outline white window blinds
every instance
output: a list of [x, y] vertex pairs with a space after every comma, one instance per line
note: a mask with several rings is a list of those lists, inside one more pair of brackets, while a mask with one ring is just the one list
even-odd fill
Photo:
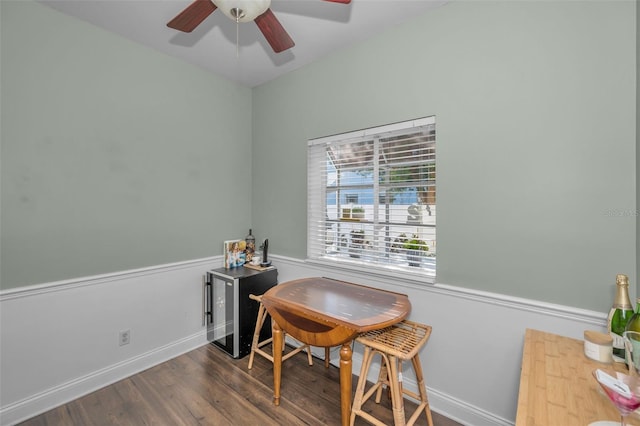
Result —
[[424, 270], [435, 270], [436, 222], [436, 149], [435, 117], [421, 119], [311, 140], [308, 147], [308, 247], [307, 254], [309, 258], [351, 262], [397, 269]]

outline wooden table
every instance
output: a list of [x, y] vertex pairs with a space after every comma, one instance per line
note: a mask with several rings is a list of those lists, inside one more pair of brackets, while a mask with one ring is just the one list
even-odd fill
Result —
[[[527, 329], [525, 335], [516, 422], [516, 426], [584, 426], [597, 421], [620, 421], [620, 414], [601, 390], [591, 372], [598, 368], [610, 372], [626, 370], [626, 366], [620, 363], [606, 364], [591, 360], [584, 355], [584, 345], [583, 341], [531, 329]], [[632, 413], [627, 419], [627, 425], [640, 425], [640, 417]]]
[[[325, 278], [308, 278], [286, 282], [275, 286], [263, 295], [262, 301], [273, 320], [273, 348], [281, 348], [283, 343], [282, 329], [300, 342], [319, 347], [329, 347], [341, 345], [340, 356], [340, 384], [342, 425], [348, 425], [350, 419], [352, 380], [352, 355], [351, 342], [359, 334], [366, 331], [383, 328], [401, 321], [410, 313], [411, 305], [406, 295], [341, 281]], [[279, 406], [280, 396], [282, 352], [274, 349], [274, 404]]]

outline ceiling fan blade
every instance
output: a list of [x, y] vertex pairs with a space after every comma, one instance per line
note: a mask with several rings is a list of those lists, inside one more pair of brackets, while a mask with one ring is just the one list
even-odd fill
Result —
[[211, 0], [196, 0], [168, 23], [167, 26], [174, 29], [188, 33], [193, 31], [199, 24], [213, 12], [215, 11], [217, 7]]
[[352, 1], [350, 0], [323, 0], [326, 1], [339, 3], [348, 4]]
[[293, 47], [295, 44], [291, 38], [277, 19], [271, 10], [267, 9], [264, 13], [256, 18], [255, 21], [258, 27], [275, 52], [278, 53]]

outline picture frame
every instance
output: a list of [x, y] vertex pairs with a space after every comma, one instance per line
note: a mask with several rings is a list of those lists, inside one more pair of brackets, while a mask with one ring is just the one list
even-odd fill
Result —
[[237, 239], [235, 240], [230, 240], [224, 241], [223, 251], [224, 255], [224, 267], [228, 269], [233, 268], [239, 267], [244, 265], [246, 258], [246, 244], [245, 240]]

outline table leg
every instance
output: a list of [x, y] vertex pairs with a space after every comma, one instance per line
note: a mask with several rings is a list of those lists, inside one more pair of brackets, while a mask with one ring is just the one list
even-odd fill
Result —
[[351, 409], [352, 374], [352, 355], [351, 342], [347, 342], [342, 345], [340, 352], [340, 386], [341, 408], [341, 416], [342, 426], [348, 426], [350, 421]]
[[325, 347], [325, 356], [324, 360], [325, 364], [325, 368], [329, 368], [330, 364], [330, 347]]
[[272, 347], [273, 363], [274, 385], [274, 397], [273, 401], [276, 406], [280, 406], [280, 391], [281, 381], [282, 359], [283, 335], [282, 330], [275, 321], [273, 321], [272, 332], [273, 336]]

